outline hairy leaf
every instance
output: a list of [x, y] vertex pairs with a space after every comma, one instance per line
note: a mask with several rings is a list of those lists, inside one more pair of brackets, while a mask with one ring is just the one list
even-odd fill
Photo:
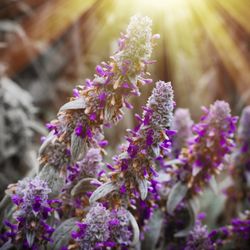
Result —
[[132, 244], [133, 246], [137, 245], [137, 244], [139, 241], [140, 232], [139, 227], [136, 220], [132, 214], [128, 211], [126, 212], [128, 212], [128, 216], [133, 230], [133, 237]]
[[154, 250], [156, 249], [156, 245], [158, 241], [159, 240], [163, 222], [164, 220], [164, 214], [159, 208], [157, 211], [156, 209], [153, 215], [150, 219], [147, 228], [148, 226], [148, 230], [145, 233], [143, 242], [142, 246], [143, 248], [141, 249], [150, 250]]
[[195, 224], [195, 222], [197, 211], [199, 206], [197, 198], [192, 200], [188, 201], [187, 206], [189, 214], [189, 221], [188, 226], [184, 229], [178, 232], [173, 236], [177, 237], [186, 237], [190, 232], [193, 228]]
[[65, 104], [60, 108], [59, 112], [60, 112], [68, 110], [85, 109], [86, 105], [85, 99], [83, 97], [79, 97], [81, 98], [78, 98]]
[[90, 203], [93, 203], [98, 200], [104, 197], [108, 194], [118, 189], [118, 187], [111, 182], [107, 182], [109, 183], [106, 183], [97, 188], [92, 194], [89, 200]]
[[42, 144], [39, 150], [39, 155], [42, 155], [45, 151], [47, 147], [52, 141], [56, 136], [55, 136], [53, 131], [51, 131]]
[[147, 196], [148, 192], [148, 184], [146, 179], [138, 179], [137, 181], [139, 190], [141, 197], [142, 200], [145, 200]]
[[77, 227], [75, 224], [75, 223], [77, 220], [77, 218], [71, 218], [66, 220], [56, 228], [57, 229], [53, 232], [52, 237], [53, 242], [49, 244], [49, 249], [52, 250], [60, 250], [63, 248], [61, 247], [67, 246], [71, 238], [71, 233], [72, 231], [77, 229]]
[[176, 183], [171, 190], [167, 201], [167, 209], [168, 213], [172, 215], [174, 211], [181, 201], [182, 201], [186, 194], [188, 190], [187, 186], [180, 181]]
[[85, 179], [81, 179], [73, 188], [71, 192], [72, 197], [73, 196], [76, 196], [84, 192], [91, 191], [93, 191], [95, 188], [95, 186], [91, 184], [91, 181], [100, 182], [96, 179], [92, 178], [83, 178]]
[[79, 136], [78, 136], [73, 132], [71, 136], [71, 149], [72, 159], [76, 161], [79, 157], [79, 156], [83, 150], [84, 151], [86, 152], [87, 148], [83, 141], [83, 139]]
[[58, 171], [53, 167], [48, 165], [48, 164], [46, 165], [45, 165], [43, 169], [39, 172], [38, 176], [43, 180], [46, 181], [49, 187], [52, 191], [50, 195], [50, 196], [54, 196], [58, 195], [62, 188], [64, 184], [64, 180], [61, 176], [60, 178]]

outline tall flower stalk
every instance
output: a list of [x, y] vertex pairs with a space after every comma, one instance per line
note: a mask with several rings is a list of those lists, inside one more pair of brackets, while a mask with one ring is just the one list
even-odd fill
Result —
[[236, 127], [237, 118], [231, 116], [229, 105], [223, 101], [216, 101], [209, 109], [203, 108], [204, 113], [199, 123], [194, 126], [193, 129], [194, 137], [190, 140], [188, 148], [182, 151], [179, 157], [182, 163], [180, 165], [176, 170], [174, 174], [178, 182], [173, 186], [169, 196], [167, 205], [169, 213], [172, 213], [178, 204], [185, 198], [190, 200], [203, 189], [207, 185], [213, 181], [214, 176], [218, 174], [222, 170], [225, 156], [231, 152], [234, 146], [233, 138]]
[[103, 62], [96, 67], [96, 73], [92, 80], [86, 79], [86, 86], [77, 86], [74, 90], [74, 96], [69, 99], [71, 100], [60, 108], [57, 118], [47, 125], [51, 132], [44, 142], [40, 149], [40, 167], [42, 168], [47, 165], [63, 171], [69, 165], [73, 165], [77, 160], [82, 159], [90, 147], [99, 148], [102, 144], [102, 131], [103, 125], [107, 126], [120, 120], [123, 114], [122, 107], [132, 108], [128, 101], [129, 96], [134, 95], [140, 95], [139, 86], [145, 84], [153, 82], [149, 77], [149, 73], [146, 72], [147, 64], [151, 63], [149, 60], [155, 40], [158, 36], [152, 36], [151, 28], [152, 22], [148, 17], [136, 16], [132, 17], [126, 33], [122, 35], [119, 41], [119, 47], [117, 52], [112, 56], [108, 62]]
[[103, 190], [115, 191], [117, 198], [114, 197], [114, 201], [119, 197], [119, 201], [123, 200], [120, 197], [136, 197], [138, 191], [142, 199], [146, 198], [148, 191], [148, 182], [153, 179], [153, 177], [157, 175], [157, 171], [165, 155], [170, 151], [171, 141], [170, 139], [174, 132], [170, 130], [173, 114], [174, 103], [173, 98], [173, 92], [171, 84], [159, 80], [153, 90], [152, 94], [149, 98], [146, 107], [143, 107], [144, 111], [142, 117], [136, 116], [139, 122], [138, 126], [134, 130], [129, 130], [129, 134], [126, 138], [127, 144], [122, 147], [122, 151], [118, 155], [114, 157], [114, 164], [110, 167], [114, 170], [110, 174], [110, 180], [102, 186], [97, 189], [91, 196], [90, 201], [93, 202], [100, 198], [100, 193], [103, 194]]
[[54, 200], [49, 199], [49, 195], [51, 191], [46, 182], [42, 180], [38, 177], [36, 177], [32, 179], [25, 179], [12, 186], [11, 189], [13, 193], [11, 197], [14, 204], [16, 205], [14, 214], [13, 215], [13, 223], [6, 220], [5, 225], [10, 229], [4, 234], [5, 242], [9, 238], [15, 246], [19, 246], [23, 249], [36, 249], [44, 245], [51, 240], [51, 234], [53, 233], [54, 229], [48, 222], [49, 217], [52, 217], [52, 213], [58, 209], [60, 205], [60, 201]]

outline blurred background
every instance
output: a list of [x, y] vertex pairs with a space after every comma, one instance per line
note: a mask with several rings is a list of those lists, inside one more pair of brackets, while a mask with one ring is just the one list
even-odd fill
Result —
[[[250, 0], [244, 0], [61, 0], [0, 0], [0, 165], [0, 182], [7, 183], [20, 178], [36, 161], [36, 154], [40, 136], [47, 134], [42, 125], [54, 118], [60, 106], [67, 101], [75, 85], [84, 84], [86, 78], [92, 78], [96, 64], [108, 59], [117, 46], [116, 41], [121, 31], [125, 30], [131, 16], [138, 13], [149, 16], [153, 21], [153, 32], [161, 35], [158, 45], [154, 50], [153, 59], [157, 59], [157, 63], [151, 66], [149, 70], [154, 80], [172, 81], [175, 92], [175, 99], [178, 107], [186, 107], [190, 109], [193, 119], [197, 120], [200, 114], [200, 106], [208, 105], [217, 99], [223, 99], [229, 102], [234, 114], [239, 114], [243, 107], [250, 104]], [[110, 141], [110, 150], [114, 150], [121, 141], [126, 128], [134, 126], [133, 113], [141, 113], [141, 107], [146, 101], [153, 86], [144, 87], [141, 98], [133, 98], [132, 103], [136, 109], [127, 113], [124, 119], [114, 129], [105, 131]]]

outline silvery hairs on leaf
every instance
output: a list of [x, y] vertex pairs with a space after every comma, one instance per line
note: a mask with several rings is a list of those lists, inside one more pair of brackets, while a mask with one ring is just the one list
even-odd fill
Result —
[[158, 210], [155, 210], [152, 216], [149, 221], [148, 225], [147, 226], [148, 230], [144, 233], [144, 238], [142, 242], [142, 249], [147, 250], [155, 250], [156, 248], [157, 242], [158, 242], [161, 235], [162, 225], [164, 221], [164, 214], [160, 209], [156, 209]]
[[131, 212], [128, 211], [128, 214], [129, 218], [133, 231], [133, 237], [132, 246], [138, 245], [137, 244], [139, 240], [140, 232], [139, 227], [135, 218], [131, 213]]
[[187, 227], [182, 230], [177, 232], [174, 236], [177, 237], [186, 237], [190, 232], [193, 228], [195, 224], [195, 221], [199, 204], [198, 205], [198, 200], [194, 199], [190, 200], [187, 201], [187, 208], [189, 215], [189, 222], [187, 226]]
[[184, 198], [188, 190], [188, 186], [180, 181], [173, 186], [169, 194], [167, 201], [167, 210], [170, 215], [173, 215], [174, 211], [179, 204]]
[[118, 187], [114, 184], [112, 182], [108, 182], [106, 183], [105, 183], [96, 189], [92, 194], [89, 200], [90, 203], [92, 204], [98, 200], [105, 197], [105, 196], [114, 191], [118, 189]]
[[62, 189], [64, 184], [64, 180], [63, 178], [59, 176], [58, 172], [52, 167], [48, 165], [46, 165], [39, 173], [38, 175], [39, 177], [40, 178], [46, 182], [51, 190], [51, 192], [50, 196], [56, 197], [54, 196], [56, 196], [60, 193]]
[[148, 181], [144, 179], [139, 179], [137, 180], [138, 186], [138, 187], [141, 197], [142, 200], [145, 200], [147, 196], [148, 192]]
[[74, 230], [76, 230], [76, 226], [75, 223], [77, 220], [77, 218], [73, 218], [70, 218], [64, 221], [58, 226], [54, 232], [53, 231], [52, 238], [53, 242], [49, 243], [49, 249], [52, 250], [60, 250], [63, 248], [61, 247], [67, 246], [71, 238], [71, 232]]
[[72, 188], [71, 192], [71, 196], [77, 196], [82, 193], [85, 192], [89, 191], [93, 191], [97, 188], [95, 186], [90, 183], [93, 181], [96, 183], [100, 183], [101, 184], [97, 179], [93, 178], [84, 178], [77, 182], [77, 184]]
[[65, 104], [60, 108], [59, 112], [65, 111], [68, 110], [72, 110], [85, 109], [86, 107], [86, 103], [84, 97], [79, 97], [81, 98], [76, 99]]

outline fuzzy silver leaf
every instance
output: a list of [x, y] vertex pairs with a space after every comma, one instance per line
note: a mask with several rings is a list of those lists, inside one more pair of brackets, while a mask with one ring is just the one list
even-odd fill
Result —
[[9, 250], [14, 249], [14, 246], [12, 242], [11, 243], [11, 239], [9, 240], [6, 242], [5, 241], [5, 245], [4, 243], [0, 248], [0, 250]]
[[85, 109], [86, 107], [86, 103], [84, 98], [83, 97], [79, 97], [81, 98], [78, 98], [65, 104], [60, 108], [59, 112], [65, 111], [68, 110]]
[[187, 186], [181, 182], [180, 181], [176, 183], [171, 190], [167, 201], [167, 210], [169, 214], [173, 215], [173, 213], [176, 208], [181, 201], [182, 201], [186, 194], [188, 190]]
[[163, 223], [164, 221], [164, 213], [159, 209], [157, 210], [155, 210], [153, 215], [150, 219], [147, 228], [148, 226], [148, 230], [146, 230], [144, 237], [144, 239], [142, 245], [142, 249], [147, 250], [153, 250], [157, 249], [156, 245], [160, 237]]
[[60, 178], [59, 174], [53, 166], [49, 166], [47, 163], [39, 173], [38, 175], [42, 180], [46, 181], [49, 187], [52, 191], [50, 194], [51, 197], [57, 196], [60, 192], [64, 184], [64, 180], [61, 176]]
[[140, 194], [142, 200], [145, 200], [147, 196], [148, 192], [148, 184], [146, 179], [137, 179], [138, 187]]
[[98, 200], [104, 197], [108, 194], [118, 189], [118, 187], [111, 182], [108, 182], [104, 184], [97, 188], [92, 194], [89, 200], [90, 203], [92, 204]]
[[92, 181], [99, 182], [97, 179], [91, 178], [86, 178], [82, 179], [72, 188], [71, 195], [72, 196], [74, 197], [84, 192], [91, 191], [93, 191], [95, 188], [95, 186], [91, 184]]
[[78, 220], [75, 218], [71, 218], [66, 220], [56, 228], [57, 229], [53, 232], [52, 237], [53, 242], [49, 244], [48, 248], [51, 250], [61, 250], [63, 246], [69, 245], [68, 244], [71, 238], [71, 233], [72, 231], [77, 229], [77, 227], [74, 223]]
[[137, 245], [137, 244], [139, 241], [140, 232], [139, 227], [136, 220], [132, 214], [128, 211], [127, 210], [128, 214], [128, 217], [132, 227], [133, 231], [133, 239], [131, 245], [133, 246]]
[[189, 218], [190, 217], [188, 226], [184, 229], [178, 232], [173, 236], [178, 237], [186, 237], [190, 232], [193, 228], [195, 224], [195, 220], [197, 212], [197, 200], [190, 200], [189, 202], [188, 200], [187, 206], [189, 214]]
[[80, 136], [78, 136], [73, 132], [71, 135], [71, 153], [73, 161], [79, 160], [78, 159], [79, 157], [83, 150], [84, 152], [85, 151], [87, 147], [86, 148], [86, 144], [85, 146], [83, 140]]
[[45, 151], [47, 147], [52, 141], [56, 136], [55, 136], [53, 131], [51, 131], [42, 144], [39, 150], [39, 155], [42, 155]]
[[215, 178], [215, 176], [212, 176], [209, 181], [209, 185], [211, 189], [214, 193], [216, 196], [218, 193], [218, 187], [217, 182]]

